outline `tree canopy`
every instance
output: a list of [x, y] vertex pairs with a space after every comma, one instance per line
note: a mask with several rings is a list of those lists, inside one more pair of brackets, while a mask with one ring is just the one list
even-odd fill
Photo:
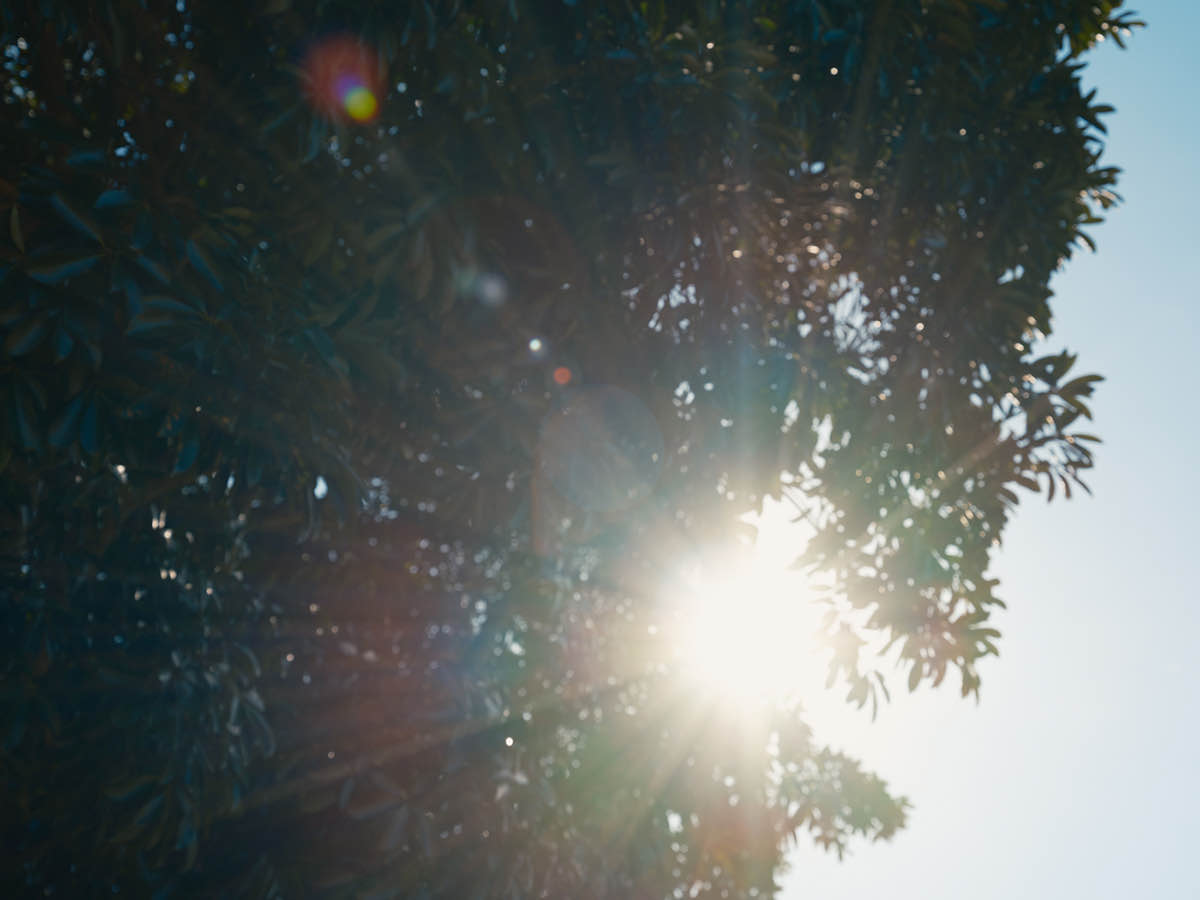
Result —
[[1049, 280], [1113, 202], [1116, 170], [1100, 162], [1105, 106], [1079, 82], [1084, 52], [1137, 24], [1111, 0], [841, 0], [551, 3], [447, 0], [375, 5], [323, 1], [4, 3], [0, 299], [0, 683], [7, 727], [0, 758], [10, 875], [29, 890], [252, 896], [771, 897], [784, 851], [804, 833], [839, 854], [853, 837], [890, 838], [908, 805], [850, 757], [820, 745], [792, 700], [742, 717], [709, 702], [673, 663], [661, 583], [681, 560], [714, 560], [749, 539], [744, 518], [770, 497], [790, 499], [812, 533], [796, 564], [828, 576], [829, 672], [853, 704], [877, 704], [895, 676], [910, 689], [954, 674], [965, 696], [979, 691], [979, 660], [997, 652], [990, 560], [1022, 490], [1070, 493], [1093, 460], [1082, 420], [1097, 376], [1073, 373], [1074, 355], [1037, 351], [1051, 327]]

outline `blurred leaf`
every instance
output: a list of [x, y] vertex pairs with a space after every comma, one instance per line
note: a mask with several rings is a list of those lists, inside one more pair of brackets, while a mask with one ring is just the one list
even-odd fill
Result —
[[69, 356], [74, 346], [74, 339], [63, 328], [59, 328], [55, 331], [54, 340], [54, 357], [56, 362], [61, 362]]
[[123, 781], [108, 785], [104, 790], [105, 796], [114, 801], [125, 801], [133, 798], [158, 780], [154, 775], [142, 775], [129, 778]]
[[198, 441], [192, 437], [183, 442], [174, 466], [173, 473], [176, 474], [188, 471], [195, 464], [199, 451], [200, 446]]
[[56, 285], [66, 281], [93, 268], [103, 256], [94, 252], [73, 251], [65, 253], [50, 254], [29, 260], [32, 264], [25, 270], [30, 278], [43, 284]]
[[100, 447], [97, 422], [98, 414], [96, 401], [92, 400], [87, 406], [82, 419], [80, 431], [80, 444], [85, 453], [93, 455], [99, 452]]
[[60, 449], [66, 447], [76, 439], [78, 422], [84, 406], [84, 396], [80, 394], [73, 398], [51, 424], [47, 436], [47, 440], [51, 446]]
[[78, 150], [73, 152], [68, 156], [66, 161], [68, 165], [79, 168], [86, 168], [99, 167], [105, 162], [106, 154], [102, 150], [86, 148]]
[[8, 356], [13, 357], [21, 356], [35, 349], [41, 342], [47, 331], [47, 322], [44, 315], [29, 316], [10, 331], [4, 342], [4, 351]]
[[128, 207], [134, 205], [134, 197], [125, 189], [114, 188], [103, 191], [96, 200], [94, 206], [95, 210], [104, 210]]
[[103, 237], [97, 225], [89, 218], [74, 207], [59, 193], [55, 193], [51, 199], [51, 204], [54, 209], [65, 222], [97, 243], [103, 245], [104, 243]]
[[224, 290], [221, 281], [210, 258], [205, 250], [192, 238], [187, 241], [187, 256], [189, 261], [196, 270], [219, 291]]
[[26, 248], [23, 234], [20, 222], [19, 209], [15, 203], [11, 209], [9, 222], [10, 226], [10, 233], [13, 243], [23, 255]]
[[136, 264], [152, 276], [159, 282], [164, 285], [170, 285], [171, 281], [171, 276], [169, 270], [160, 263], [144, 255], [140, 255], [136, 257]]

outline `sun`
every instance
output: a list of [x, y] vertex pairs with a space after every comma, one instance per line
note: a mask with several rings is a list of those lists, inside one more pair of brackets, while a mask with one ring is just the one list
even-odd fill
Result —
[[819, 635], [821, 610], [804, 574], [789, 569], [786, 562], [764, 548], [762, 541], [754, 551], [721, 563], [693, 565], [678, 582], [673, 603], [673, 646], [678, 670], [695, 689], [713, 700], [736, 704], [780, 703], [820, 689], [824, 682], [826, 658]]

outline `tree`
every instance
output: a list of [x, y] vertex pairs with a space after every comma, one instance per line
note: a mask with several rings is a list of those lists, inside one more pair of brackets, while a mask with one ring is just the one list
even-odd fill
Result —
[[957, 670], [964, 695], [979, 692], [978, 660], [996, 652], [995, 583], [985, 571], [1020, 489], [1070, 492], [1093, 459], [1078, 424], [1097, 376], [1071, 377], [1073, 355], [1034, 355], [1051, 326], [1048, 280], [1112, 202], [1116, 170], [1100, 165], [1101, 106], [1079, 86], [1082, 53], [1137, 24], [1109, 0], [561, 4], [444, 1], [365, 10], [340, 2], [145, 4], [115, 0], [57, 7], [4, 3], [3, 333], [0, 516], [6, 721], [3, 835], [26, 888], [258, 896], [771, 896], [783, 850], [803, 830], [839, 853], [853, 834], [886, 839], [903, 823], [905, 804], [850, 758], [820, 747], [793, 705], [733, 723], [686, 689], [652, 630], [663, 612], [653, 586], [675, 556], [734, 546], [766, 496], [790, 496], [816, 530], [799, 563], [833, 575], [831, 674], [861, 706], [887, 687], [863, 641], [879, 635], [896, 645], [911, 689]]

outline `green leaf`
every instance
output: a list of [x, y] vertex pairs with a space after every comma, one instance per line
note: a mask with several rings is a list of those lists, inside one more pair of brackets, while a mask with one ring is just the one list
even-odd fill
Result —
[[10, 211], [10, 234], [14, 244], [23, 255], [25, 252], [25, 242], [20, 222], [19, 209], [15, 203]]
[[157, 294], [144, 297], [142, 304], [143, 312], [166, 313], [195, 317], [199, 315], [198, 311], [190, 305], [168, 295]]
[[171, 326], [183, 321], [198, 319], [199, 313], [194, 308], [172, 297], [164, 295], [150, 295], [141, 302], [141, 312], [127, 323], [126, 333], [130, 335], [139, 335], [155, 329]]
[[82, 419], [80, 430], [80, 446], [88, 455], [94, 455], [99, 451], [98, 428], [98, 410], [96, 401], [92, 400], [88, 405]]
[[131, 245], [135, 250], [144, 251], [151, 245], [155, 232], [154, 223], [147, 211], [143, 211], [137, 216], [131, 240]]
[[386, 245], [395, 243], [408, 233], [410, 227], [404, 222], [396, 222], [376, 228], [365, 240], [364, 247], [369, 253], [374, 253]]
[[59, 193], [54, 193], [51, 198], [51, 206], [67, 224], [89, 237], [99, 244], [104, 245], [103, 237], [97, 225], [88, 217], [76, 209]]
[[73, 167], [80, 168], [94, 168], [103, 164], [107, 155], [103, 150], [95, 149], [82, 149], [72, 152], [66, 159], [67, 164]]
[[21, 356], [31, 351], [38, 346], [47, 331], [47, 323], [44, 315], [28, 317], [10, 332], [4, 342], [4, 350], [7, 355], [13, 357]]
[[95, 202], [94, 207], [97, 210], [102, 210], [132, 206], [134, 203], [134, 198], [129, 192], [123, 189], [110, 189], [101, 193]]
[[60, 449], [64, 448], [74, 441], [80, 416], [83, 409], [84, 396], [81, 394], [72, 399], [50, 426], [47, 436], [48, 443], [53, 447]]
[[55, 333], [54, 340], [54, 356], [55, 362], [60, 362], [67, 358], [74, 346], [74, 340], [68, 332], [62, 328], [58, 328]]
[[62, 283], [75, 276], [88, 271], [102, 258], [102, 253], [74, 251], [66, 253], [47, 255], [35, 261], [26, 271], [30, 278], [42, 284], [54, 285]]
[[135, 817], [134, 822], [139, 825], [145, 825], [155, 818], [164, 805], [165, 797], [165, 793], [159, 793], [152, 798], [140, 809]]
[[381, 837], [379, 843], [379, 848], [384, 851], [391, 851], [400, 845], [407, 831], [407, 824], [409, 816], [408, 806], [401, 806], [392, 816], [387, 829]]
[[173, 469], [173, 474], [178, 474], [189, 470], [194, 464], [197, 458], [200, 447], [198, 440], [194, 438], [189, 438], [183, 442]]
[[41, 448], [41, 441], [34, 411], [28, 399], [14, 385], [13, 392], [13, 408], [17, 427], [18, 435], [22, 448], [28, 451], [35, 451]]
[[150, 775], [142, 775], [108, 785], [102, 790], [106, 797], [115, 801], [124, 801], [132, 798], [157, 781], [158, 777]]
[[354, 792], [356, 781], [355, 777], [348, 777], [343, 783], [338, 799], [338, 808], [345, 810]]
[[305, 330], [305, 334], [325, 362], [335, 371], [342, 375], [346, 375], [349, 371], [345, 361], [337, 354], [335, 346], [324, 329], [315, 326]]
[[28, 307], [24, 297], [12, 292], [2, 295], [4, 306], [0, 308], [0, 327], [6, 328], [21, 320], [26, 315]]
[[1041, 488], [1037, 479], [1019, 473], [1014, 475], [1012, 480], [1021, 486], [1034, 493], [1040, 492]]
[[223, 286], [210, 257], [204, 249], [193, 237], [186, 242], [186, 252], [188, 260], [195, 269], [219, 291], [223, 291]]
[[138, 265], [163, 285], [169, 285], [171, 281], [170, 273], [166, 267], [144, 255], [139, 255], [136, 260]]

